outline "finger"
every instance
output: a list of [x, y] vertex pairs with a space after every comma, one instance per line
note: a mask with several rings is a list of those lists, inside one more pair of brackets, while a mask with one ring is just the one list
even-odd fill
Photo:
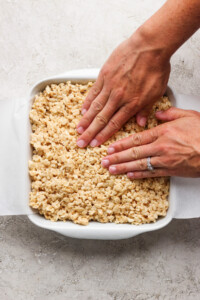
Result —
[[159, 111], [155, 113], [157, 114], [155, 114], [157, 118], [158, 119], [164, 121], [172, 121], [182, 117], [188, 116], [188, 112], [191, 116], [191, 112], [193, 111], [189, 111], [173, 107], [169, 108], [168, 110], [164, 111]]
[[[114, 106], [107, 103], [103, 110], [97, 115], [96, 116], [90, 125], [85, 131], [79, 139], [85, 142], [85, 145], [88, 145], [90, 142], [90, 146], [95, 147], [99, 145], [99, 142], [95, 139], [93, 139], [101, 129], [105, 127], [114, 113], [116, 109]], [[79, 140], [78, 143], [80, 143]]]
[[100, 145], [104, 143], [106, 141], [115, 133], [120, 130], [121, 127], [131, 118], [130, 109], [123, 107], [112, 117], [112, 118], [104, 128], [95, 138], [95, 141], [96, 139], [98, 145]]
[[140, 171], [132, 172], [128, 172], [127, 176], [129, 177], [127, 178], [134, 179], [151, 178], [155, 177], [172, 176], [171, 170], [165, 169], [156, 169], [153, 171]]
[[[129, 162], [112, 165], [109, 168], [110, 173], [113, 174], [123, 174], [129, 172], [133, 172], [137, 171], [148, 170], [147, 163], [147, 158], [144, 158], [133, 161], [129, 161]], [[160, 166], [161, 166], [159, 157], [151, 157], [151, 165], [157, 168]]]
[[147, 118], [149, 114], [152, 107], [152, 105], [149, 105], [147, 106], [139, 112], [137, 113], [136, 118], [137, 124], [142, 127], [146, 127], [145, 126], [147, 122]]
[[159, 155], [159, 150], [156, 144], [153, 143], [145, 145], [131, 148], [130, 148], [121, 152], [108, 156], [103, 159], [102, 160], [102, 166], [107, 167], [111, 165], [121, 164], [122, 163], [149, 157], [154, 156], [152, 157]]
[[80, 121], [77, 126], [77, 129], [78, 133], [82, 134], [89, 126], [97, 114], [101, 112], [101, 111], [104, 107], [108, 99], [109, 95], [109, 94], [107, 91], [103, 90], [102, 91], [96, 98], [92, 103], [89, 109], [84, 115]]
[[146, 126], [147, 120], [147, 116], [144, 116], [143, 114], [143, 116], [139, 114], [137, 114], [136, 117], [136, 121], [139, 126], [144, 127]]
[[158, 137], [160, 133], [159, 130], [161, 125], [154, 128], [137, 133], [125, 138], [118, 141], [109, 146], [108, 151], [107, 149], [108, 154], [111, 154], [116, 152], [120, 152], [129, 148], [142, 145], [148, 144], [154, 142]]
[[103, 86], [103, 78], [100, 74], [97, 80], [91, 88], [87, 96], [86, 97], [82, 106], [82, 114], [84, 115], [86, 113], [90, 106], [93, 100], [99, 95], [102, 90]]

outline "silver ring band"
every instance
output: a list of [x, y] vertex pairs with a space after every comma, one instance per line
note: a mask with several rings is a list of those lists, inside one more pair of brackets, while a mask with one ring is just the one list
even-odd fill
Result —
[[147, 169], [150, 171], [154, 171], [154, 168], [151, 163], [151, 157], [148, 157], [147, 160]]

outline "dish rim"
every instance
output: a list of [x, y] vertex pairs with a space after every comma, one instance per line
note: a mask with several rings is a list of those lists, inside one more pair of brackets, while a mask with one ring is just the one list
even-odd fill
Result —
[[[31, 222], [40, 227], [58, 232], [64, 235], [79, 238], [106, 239], [119, 239], [131, 237], [141, 233], [157, 230], [162, 228], [166, 226], [170, 223], [173, 218], [175, 212], [176, 206], [175, 188], [173, 184], [173, 176], [170, 179], [170, 191], [168, 200], [169, 202], [169, 208], [165, 217], [160, 217], [157, 221], [153, 223], [137, 225], [127, 224], [104, 223], [96, 222], [91, 221], [87, 226], [84, 226], [76, 224], [71, 221], [65, 221], [67, 222], [60, 221], [54, 222], [47, 220], [42, 216], [35, 212], [33, 208], [33, 214], [29, 214], [28, 217]], [[58, 75], [46, 78], [39, 81], [32, 87], [29, 97], [30, 107], [31, 107], [34, 98], [37, 93], [44, 89], [46, 85], [53, 83], [59, 83], [69, 81], [73, 83], [82, 83], [96, 80], [100, 69], [77, 69], [79, 70], [74, 70]], [[168, 87], [166, 93], [173, 105], [175, 105], [175, 99], [173, 91], [170, 87]]]

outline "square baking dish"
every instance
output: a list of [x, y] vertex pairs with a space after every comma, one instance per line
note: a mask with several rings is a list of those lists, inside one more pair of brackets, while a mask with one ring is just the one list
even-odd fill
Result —
[[[63, 222], [63, 221], [54, 222], [47, 220], [42, 216], [37, 213], [32, 214], [27, 216], [31, 222], [40, 227], [54, 231], [66, 236], [83, 239], [94, 239], [111, 240], [124, 239], [132, 237], [142, 233], [150, 231], [157, 230], [167, 225], [172, 219], [174, 215], [176, 208], [176, 195], [175, 186], [173, 178], [171, 178], [170, 181], [169, 208], [165, 217], [160, 218], [154, 223], [140, 225], [122, 224], [109, 223], [89, 222], [89, 225], [85, 226], [78, 225], [70, 221]], [[35, 95], [44, 90], [47, 85], [54, 83], [58, 83], [65, 82], [69, 80], [73, 83], [85, 83], [89, 81], [95, 81], [97, 78], [100, 69], [82, 69], [67, 72], [63, 74], [50, 78], [45, 79], [39, 82], [33, 87], [29, 96], [30, 110], [34, 99]], [[174, 96], [172, 91], [169, 87], [167, 90], [167, 94], [170, 100], [174, 106], [176, 105]], [[32, 152], [30, 149], [30, 155], [29, 159], [31, 160]], [[31, 126], [29, 123], [29, 129], [31, 134]]]

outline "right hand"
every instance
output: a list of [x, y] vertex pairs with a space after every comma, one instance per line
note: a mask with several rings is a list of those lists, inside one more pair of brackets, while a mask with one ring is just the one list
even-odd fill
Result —
[[162, 96], [166, 89], [170, 71], [170, 67], [169, 58], [163, 58], [161, 49], [145, 39], [141, 37], [137, 30], [132, 36], [117, 47], [108, 59], [102, 68], [96, 82], [91, 89], [85, 100], [82, 109], [84, 115], [77, 127], [77, 131], [82, 135], [78, 138], [77, 145], [82, 148], [89, 144], [94, 147], [102, 144], [106, 141], [116, 132], [133, 116], [137, 114], [136, 118], [139, 125], [145, 126], [147, 115], [153, 104], [156, 101]]

